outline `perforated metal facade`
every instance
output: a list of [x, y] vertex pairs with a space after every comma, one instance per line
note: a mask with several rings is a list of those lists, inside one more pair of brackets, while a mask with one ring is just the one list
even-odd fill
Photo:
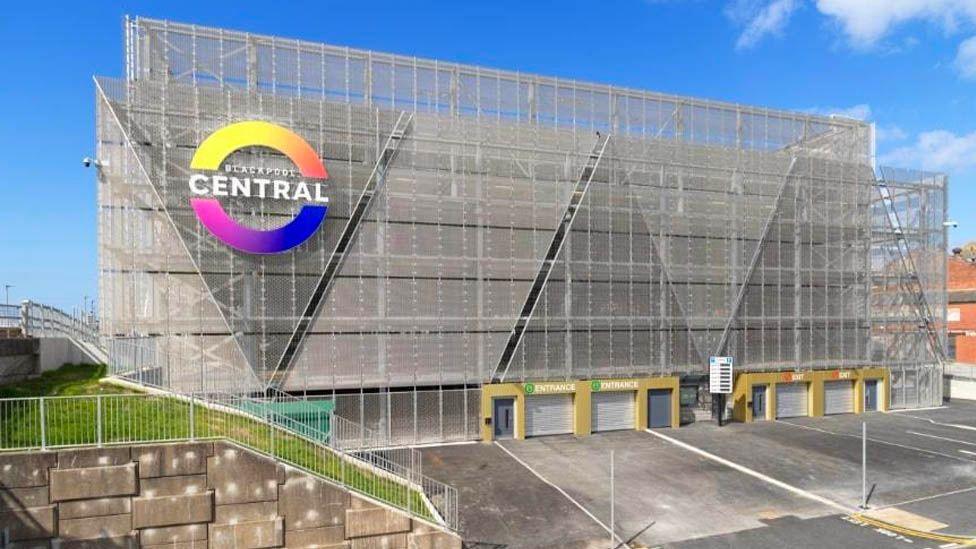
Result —
[[[169, 358], [157, 382], [177, 388], [196, 388], [218, 370], [236, 386], [274, 384], [291, 391], [379, 390], [388, 416], [398, 387], [469, 388], [425, 406], [443, 431], [444, 416], [470, 410], [484, 382], [704, 373], [709, 355], [735, 355], [737, 368], [768, 370], [866, 365], [891, 355], [876, 348], [899, 343], [874, 337], [879, 265], [871, 259], [884, 231], [878, 211], [880, 197], [871, 163], [871, 128], [860, 122], [699, 100], [138, 18], [127, 22], [126, 79], [96, 79], [100, 170], [100, 247], [102, 326], [108, 336], [148, 338]], [[266, 120], [291, 129], [311, 144], [328, 168], [329, 215], [321, 229], [299, 248], [278, 255], [251, 255], [233, 250], [211, 236], [189, 208], [189, 161], [202, 140], [218, 128], [242, 120]], [[235, 219], [255, 229], [278, 227], [298, 211], [294, 202], [228, 196], [222, 203]], [[289, 168], [288, 159], [265, 148], [235, 152], [234, 163]], [[931, 258], [944, 247], [944, 231], [913, 243]], [[941, 223], [945, 208], [931, 201], [925, 215]], [[465, 414], [459, 432], [477, 433], [477, 419]], [[931, 263], [927, 291], [938, 293], [937, 264]], [[911, 360], [914, 368], [938, 362], [916, 351]], [[339, 239], [352, 224], [356, 229], [346, 249]], [[422, 398], [415, 393], [403, 408], [417, 411]], [[368, 193], [368, 207], [360, 220], [355, 213]]]

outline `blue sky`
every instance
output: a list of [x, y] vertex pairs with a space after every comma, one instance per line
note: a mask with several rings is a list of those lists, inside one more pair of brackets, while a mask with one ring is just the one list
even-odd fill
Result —
[[69, 308], [97, 292], [96, 175], [79, 161], [93, 150], [94, 97], [91, 75], [123, 75], [121, 21], [127, 13], [400, 53], [772, 107], [856, 115], [879, 125], [879, 159], [890, 164], [944, 171], [951, 175], [950, 216], [961, 223], [951, 234], [952, 246], [976, 239], [976, 216], [972, 215], [976, 163], [976, 0], [609, 0], [602, 2], [268, 2], [225, 1], [92, 2], [15, 2], [5, 7], [0, 23], [6, 80], [0, 88], [0, 163], [5, 179], [0, 197], [0, 301], [4, 284], [12, 284], [11, 301], [29, 298]]

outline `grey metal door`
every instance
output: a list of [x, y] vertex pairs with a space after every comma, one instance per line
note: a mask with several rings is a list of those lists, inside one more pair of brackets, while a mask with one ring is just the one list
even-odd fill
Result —
[[757, 421], [766, 419], [766, 395], [767, 385], [752, 385], [752, 419]]
[[533, 396], [526, 398], [526, 437], [559, 434], [568, 434], [573, 432], [573, 394], [557, 394], [555, 395]]
[[807, 383], [785, 383], [776, 385], [776, 417], [781, 418], [800, 417], [808, 415]]
[[510, 398], [500, 398], [494, 400], [494, 410], [493, 414], [494, 436], [495, 439], [505, 439], [512, 438], [514, 434], [514, 399]]
[[865, 411], [877, 411], [878, 385], [878, 380], [866, 380], [865, 383], [864, 407]]
[[636, 395], [634, 391], [624, 391], [622, 392], [593, 392], [591, 398], [591, 424], [593, 432], [617, 430], [635, 429], [636, 417], [635, 407]]
[[648, 391], [648, 427], [652, 428], [671, 427], [671, 389], [653, 389]]
[[836, 381], [826, 381], [824, 384], [824, 414], [846, 414], [854, 412], [854, 382], [846, 380], [840, 380]]

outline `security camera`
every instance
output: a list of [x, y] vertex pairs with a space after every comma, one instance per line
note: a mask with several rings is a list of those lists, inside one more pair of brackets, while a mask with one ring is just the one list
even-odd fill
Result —
[[82, 159], [83, 166], [87, 168], [93, 166], [100, 167], [104, 164], [98, 160], [87, 156]]
[[958, 222], [954, 220], [948, 220], [943, 223], [944, 228], [945, 227], [950, 228], [957, 228], [958, 226]]

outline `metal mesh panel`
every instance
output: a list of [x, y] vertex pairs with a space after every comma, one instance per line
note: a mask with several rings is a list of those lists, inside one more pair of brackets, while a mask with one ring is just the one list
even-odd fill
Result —
[[945, 251], [947, 246], [945, 219], [947, 192], [947, 179], [944, 175], [888, 168], [881, 168], [881, 181], [872, 204], [873, 243], [871, 253], [872, 285], [871, 304], [873, 312], [872, 337], [872, 360], [892, 367], [891, 406], [897, 408], [940, 405], [943, 397], [942, 371], [947, 341], [946, 308], [947, 304]]
[[[870, 166], [870, 127], [860, 122], [707, 101], [138, 18], [127, 26], [126, 80], [99, 79], [98, 120], [103, 331], [112, 336], [152, 336], [181, 362], [181, 384], [193, 383], [211, 362], [229, 365], [263, 383], [284, 363], [283, 388], [293, 391], [365, 390], [356, 396], [336, 395], [338, 414], [382, 431], [418, 441], [477, 435], [479, 414], [470, 389], [424, 391], [422, 387], [467, 387], [495, 378], [508, 348], [507, 380], [702, 373], [711, 354], [731, 354], [744, 369], [796, 369], [878, 364], [917, 368], [927, 365], [925, 336], [883, 327], [879, 314], [918, 324], [918, 310], [908, 311], [905, 289], [893, 290], [894, 275], [877, 278], [897, 250], [878, 238], [877, 182]], [[212, 239], [187, 206], [189, 161], [203, 137], [232, 121], [263, 119], [286, 126], [310, 143], [328, 167], [329, 215], [323, 227], [305, 244], [284, 254], [263, 257], [239, 253]], [[919, 233], [911, 245], [931, 311], [945, 307], [938, 290], [945, 178], [890, 175], [902, 183], [892, 202]], [[221, 200], [237, 221], [255, 228], [278, 227], [296, 212], [295, 203], [238, 196]], [[377, 172], [376, 192], [319, 306], [304, 316], [363, 189]], [[236, 152], [233, 161], [271, 168], [288, 168], [288, 159], [264, 148]], [[581, 200], [573, 198], [601, 136], [612, 136]], [[383, 155], [403, 112], [413, 114], [393, 157]], [[572, 204], [576, 213], [556, 256], [546, 258]], [[916, 379], [921, 401], [935, 399], [927, 373]], [[304, 321], [308, 328], [291, 358], [285, 347]], [[538, 296], [537, 306], [523, 319], [525, 305]], [[532, 288], [551, 264], [537, 296]], [[524, 336], [511, 337], [524, 319]]]
[[480, 389], [416, 389], [389, 392], [354, 394], [342, 394], [326, 397], [314, 397], [334, 400], [336, 414], [362, 425], [365, 429], [378, 433], [383, 440], [388, 440], [395, 445], [405, 445], [472, 440], [480, 436]]

